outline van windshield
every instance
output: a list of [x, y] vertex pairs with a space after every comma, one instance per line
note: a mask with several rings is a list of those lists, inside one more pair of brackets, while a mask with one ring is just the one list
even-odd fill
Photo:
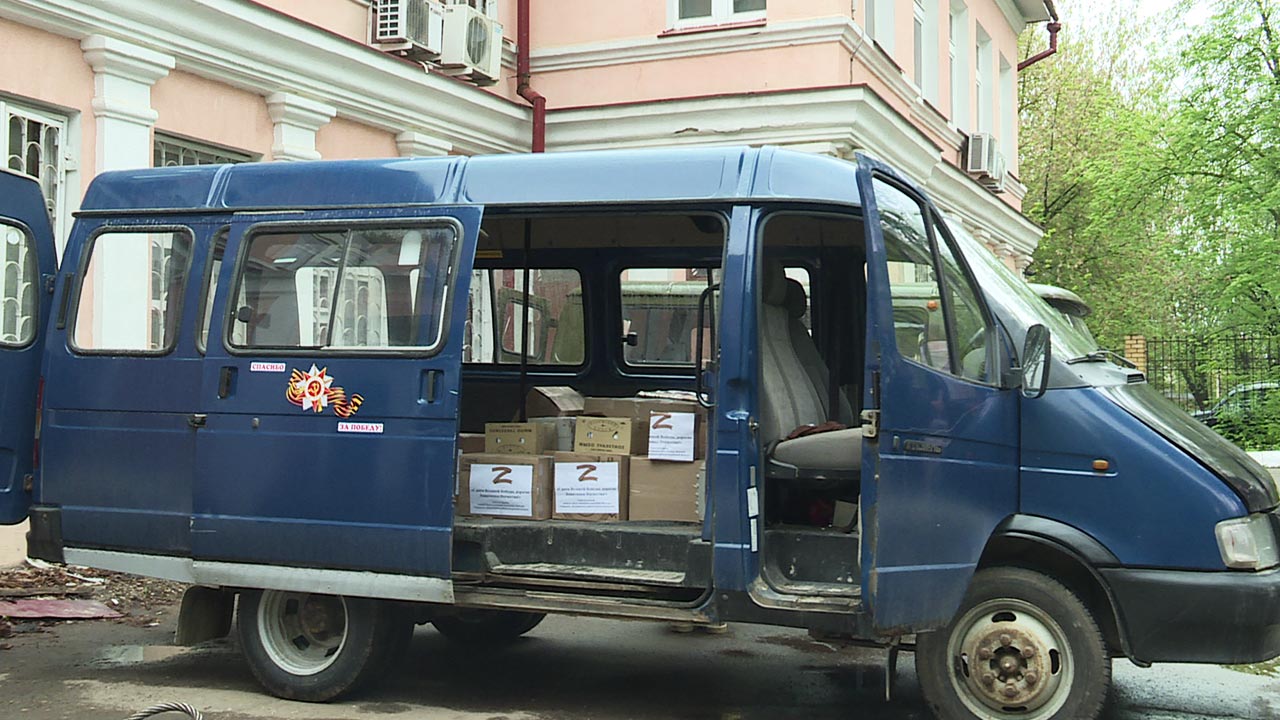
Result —
[[1027, 283], [984, 247], [956, 222], [948, 220], [947, 227], [955, 237], [979, 284], [989, 301], [1005, 315], [1002, 319], [1006, 322], [1016, 344], [1020, 347], [1027, 329], [1035, 324], [1043, 324], [1050, 330], [1055, 355], [1066, 359], [1088, 355], [1098, 350], [1098, 344], [1089, 336], [1082, 333], [1042, 299]]

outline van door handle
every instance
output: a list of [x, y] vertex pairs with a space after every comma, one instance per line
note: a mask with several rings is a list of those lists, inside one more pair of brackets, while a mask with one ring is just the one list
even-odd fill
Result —
[[233, 384], [236, 372], [236, 368], [228, 366], [221, 368], [218, 387], [218, 399], [226, 399], [232, 394]]
[[439, 380], [443, 375], [443, 371], [436, 369], [423, 370], [422, 379], [422, 384], [420, 397], [422, 401], [429, 404], [436, 402], [437, 392], [437, 387]]
[[197, 428], [205, 427], [207, 422], [207, 414], [196, 413], [189, 416], [188, 421], [189, 426], [193, 428]]
[[64, 279], [63, 291], [60, 299], [55, 329], [62, 330], [66, 328], [71, 290], [74, 283], [75, 273], [67, 273]]

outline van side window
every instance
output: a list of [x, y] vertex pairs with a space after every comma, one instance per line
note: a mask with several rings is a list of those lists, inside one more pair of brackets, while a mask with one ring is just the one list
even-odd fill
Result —
[[32, 238], [25, 232], [17, 227], [0, 223], [0, 347], [22, 347], [30, 343], [35, 338], [38, 311], [37, 294], [37, 263]]
[[953, 330], [952, 355], [960, 363], [955, 373], [964, 378], [980, 382], [988, 382], [991, 378], [987, 371], [989, 335], [986, 331], [986, 322], [978, 297], [947, 242], [940, 226], [935, 223], [935, 237], [944, 290], [944, 310]]
[[581, 366], [585, 356], [584, 317], [581, 276], [576, 269], [533, 269], [529, 270], [528, 325], [524, 324], [525, 311], [524, 274], [523, 269], [476, 269], [472, 275], [467, 326], [468, 331], [463, 359], [464, 363], [519, 364], [522, 347], [527, 352], [529, 364]]
[[[624, 361], [630, 365], [694, 365], [697, 344], [697, 315], [699, 298], [709, 285], [720, 281], [720, 269], [700, 268], [631, 268], [621, 272], [620, 281], [622, 317], [622, 337], [628, 339], [624, 346]], [[705, 338], [704, 348], [710, 348], [709, 338]]]
[[227, 236], [227, 230], [218, 231], [214, 238], [208, 262], [204, 288], [202, 293], [200, 314], [201, 322], [201, 327], [196, 339], [198, 351], [203, 354], [206, 350], [209, 332], [211, 325], [213, 300], [216, 296], [218, 278], [221, 272]]
[[231, 347], [247, 349], [436, 349], [443, 338], [445, 301], [452, 271], [456, 233], [452, 225], [427, 227], [339, 228], [261, 232], [250, 236], [239, 271], [229, 341]]
[[915, 200], [893, 186], [876, 179], [875, 192], [887, 254], [895, 334], [899, 352], [904, 358], [944, 372], [951, 372], [952, 367], [941, 300], [942, 295], [937, 277], [922, 208]]
[[926, 229], [923, 208], [918, 202], [895, 187], [877, 179], [874, 183], [887, 254], [896, 341], [900, 354], [905, 358], [940, 371], [977, 381], [987, 380], [987, 334], [984, 316], [976, 295], [940, 230], [936, 228], [932, 236]]
[[190, 232], [174, 230], [165, 232], [107, 231], [91, 239], [88, 261], [79, 282], [74, 328], [71, 334], [73, 350], [89, 353], [118, 353], [163, 354], [171, 351], [175, 343], [182, 314], [182, 303], [190, 267], [192, 240]]

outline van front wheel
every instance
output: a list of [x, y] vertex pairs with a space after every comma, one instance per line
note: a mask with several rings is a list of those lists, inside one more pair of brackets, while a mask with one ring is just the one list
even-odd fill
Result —
[[271, 694], [287, 699], [314, 702], [329, 701], [358, 688], [381, 674], [392, 661], [403, 635], [412, 632], [412, 623], [397, 604], [369, 599], [273, 590], [241, 592], [237, 617], [237, 627], [243, 653], [254, 676]]
[[984, 720], [1093, 720], [1100, 715], [1110, 687], [1111, 665], [1098, 625], [1085, 605], [1066, 587], [1041, 573], [1019, 568], [989, 568], [976, 573], [956, 619], [944, 630], [919, 635], [915, 661], [924, 696], [936, 716], [945, 720], [960, 718]]

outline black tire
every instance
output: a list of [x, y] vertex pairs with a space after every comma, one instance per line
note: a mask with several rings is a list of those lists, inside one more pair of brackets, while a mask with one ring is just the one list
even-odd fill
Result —
[[367, 686], [385, 673], [413, 626], [401, 605], [378, 600], [270, 590], [241, 592], [237, 616], [237, 628], [243, 654], [254, 676], [269, 693], [281, 698], [311, 702], [325, 702]]
[[924, 697], [939, 720], [1095, 720], [1102, 712], [1111, 684], [1111, 662], [1098, 626], [1088, 608], [1065, 586], [1045, 575], [1025, 568], [987, 568], [976, 573], [956, 618], [943, 630], [918, 635], [915, 662]]
[[449, 640], [462, 643], [480, 643], [499, 644], [513, 641], [536, 627], [545, 618], [545, 614], [515, 611], [497, 610], [458, 610], [458, 611], [436, 617], [431, 620], [436, 629]]

